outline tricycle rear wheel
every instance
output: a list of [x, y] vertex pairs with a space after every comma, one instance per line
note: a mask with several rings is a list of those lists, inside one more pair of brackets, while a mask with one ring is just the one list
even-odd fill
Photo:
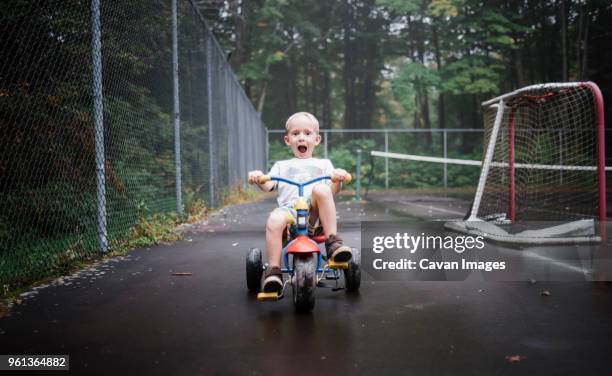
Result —
[[247, 286], [249, 291], [256, 292], [260, 291], [261, 287], [261, 281], [263, 273], [263, 266], [262, 253], [261, 249], [257, 248], [250, 248], [247, 254], [246, 261], [246, 272]]
[[361, 253], [359, 248], [352, 248], [352, 257], [348, 265], [348, 269], [344, 269], [345, 287], [347, 292], [353, 292], [358, 291], [360, 287], [361, 277]]
[[293, 264], [294, 278], [292, 286], [293, 286], [293, 298], [296, 311], [301, 312], [308, 312], [312, 311], [315, 305], [316, 273], [316, 261], [315, 254], [303, 254], [305, 255], [294, 254], [293, 259]]

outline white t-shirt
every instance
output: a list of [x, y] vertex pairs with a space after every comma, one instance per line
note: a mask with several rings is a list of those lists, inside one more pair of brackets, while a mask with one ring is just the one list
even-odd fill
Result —
[[[329, 159], [309, 158], [293, 158], [289, 160], [277, 161], [269, 171], [269, 175], [283, 177], [301, 183], [323, 175], [330, 175], [334, 168]], [[275, 189], [278, 189], [278, 195], [277, 200], [279, 207], [289, 206], [292, 207], [299, 196], [298, 191], [298, 187], [282, 182], [276, 182]], [[331, 184], [329, 180], [324, 180], [304, 187], [304, 197], [308, 199], [311, 196], [313, 187], [319, 183]]]

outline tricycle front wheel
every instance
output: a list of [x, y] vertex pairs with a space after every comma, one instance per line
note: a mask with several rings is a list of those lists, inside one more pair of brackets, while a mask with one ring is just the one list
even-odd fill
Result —
[[293, 286], [293, 298], [296, 311], [301, 312], [308, 312], [312, 311], [315, 305], [316, 273], [316, 254], [303, 254], [305, 255], [294, 254], [293, 259], [293, 264], [294, 278], [292, 286]]

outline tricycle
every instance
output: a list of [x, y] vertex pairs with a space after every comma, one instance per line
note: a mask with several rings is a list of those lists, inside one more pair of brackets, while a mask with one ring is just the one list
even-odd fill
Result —
[[[315, 291], [317, 287], [331, 287], [333, 291], [345, 290], [351, 293], [359, 290], [361, 279], [361, 254], [359, 249], [352, 248], [352, 258], [345, 262], [335, 262], [322, 255], [320, 244], [325, 242], [325, 235], [317, 232], [310, 234], [308, 230], [309, 206], [304, 197], [304, 187], [325, 180], [333, 180], [329, 175], [317, 177], [302, 183], [280, 177], [266, 175], [260, 178], [259, 182], [276, 181], [293, 185], [297, 187], [299, 197], [294, 204], [294, 208], [297, 214], [297, 223], [288, 223], [288, 230], [293, 226], [294, 231], [290, 231], [283, 244], [282, 256], [283, 266], [280, 271], [289, 275], [280, 292], [261, 292], [262, 277], [268, 263], [264, 264], [262, 250], [258, 248], [249, 249], [246, 260], [246, 276], [248, 289], [252, 292], [258, 292], [257, 297], [258, 301], [276, 301], [283, 298], [285, 289], [289, 283], [292, 287], [294, 305], [297, 311], [308, 312], [315, 307]], [[339, 283], [341, 270], [344, 277], [344, 287]], [[324, 281], [333, 281], [331, 286]], [[345, 181], [350, 182], [350, 176]]]

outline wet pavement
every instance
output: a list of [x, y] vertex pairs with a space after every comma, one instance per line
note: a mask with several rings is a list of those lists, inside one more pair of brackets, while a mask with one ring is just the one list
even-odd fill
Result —
[[[603, 282], [490, 282], [469, 279], [463, 282], [375, 281], [364, 273], [360, 292], [355, 294], [318, 288], [315, 311], [310, 314], [295, 314], [290, 293], [282, 301], [260, 303], [245, 288], [245, 254], [249, 247], [263, 247], [265, 215], [274, 207], [274, 201], [267, 201], [231, 207], [205, 224], [192, 227], [178, 243], [133, 251], [124, 258], [101, 263], [72, 278], [64, 278], [53, 285], [33, 291], [11, 310], [10, 316], [0, 319], [0, 354], [69, 354], [71, 374], [101, 375], [137, 373], [157, 375], [238, 374], [260, 375], [329, 373], [352, 374], [480, 375], [531, 374], [546, 375], [609, 374], [609, 360], [612, 356], [611, 285]], [[358, 246], [361, 220], [393, 220], [421, 205], [420, 217], [434, 219], [454, 216], [444, 210], [461, 212], [466, 203], [454, 200], [432, 203], [426, 200], [405, 199], [405, 204], [395, 200], [368, 205], [345, 201], [339, 204], [340, 230], [347, 243]]]

